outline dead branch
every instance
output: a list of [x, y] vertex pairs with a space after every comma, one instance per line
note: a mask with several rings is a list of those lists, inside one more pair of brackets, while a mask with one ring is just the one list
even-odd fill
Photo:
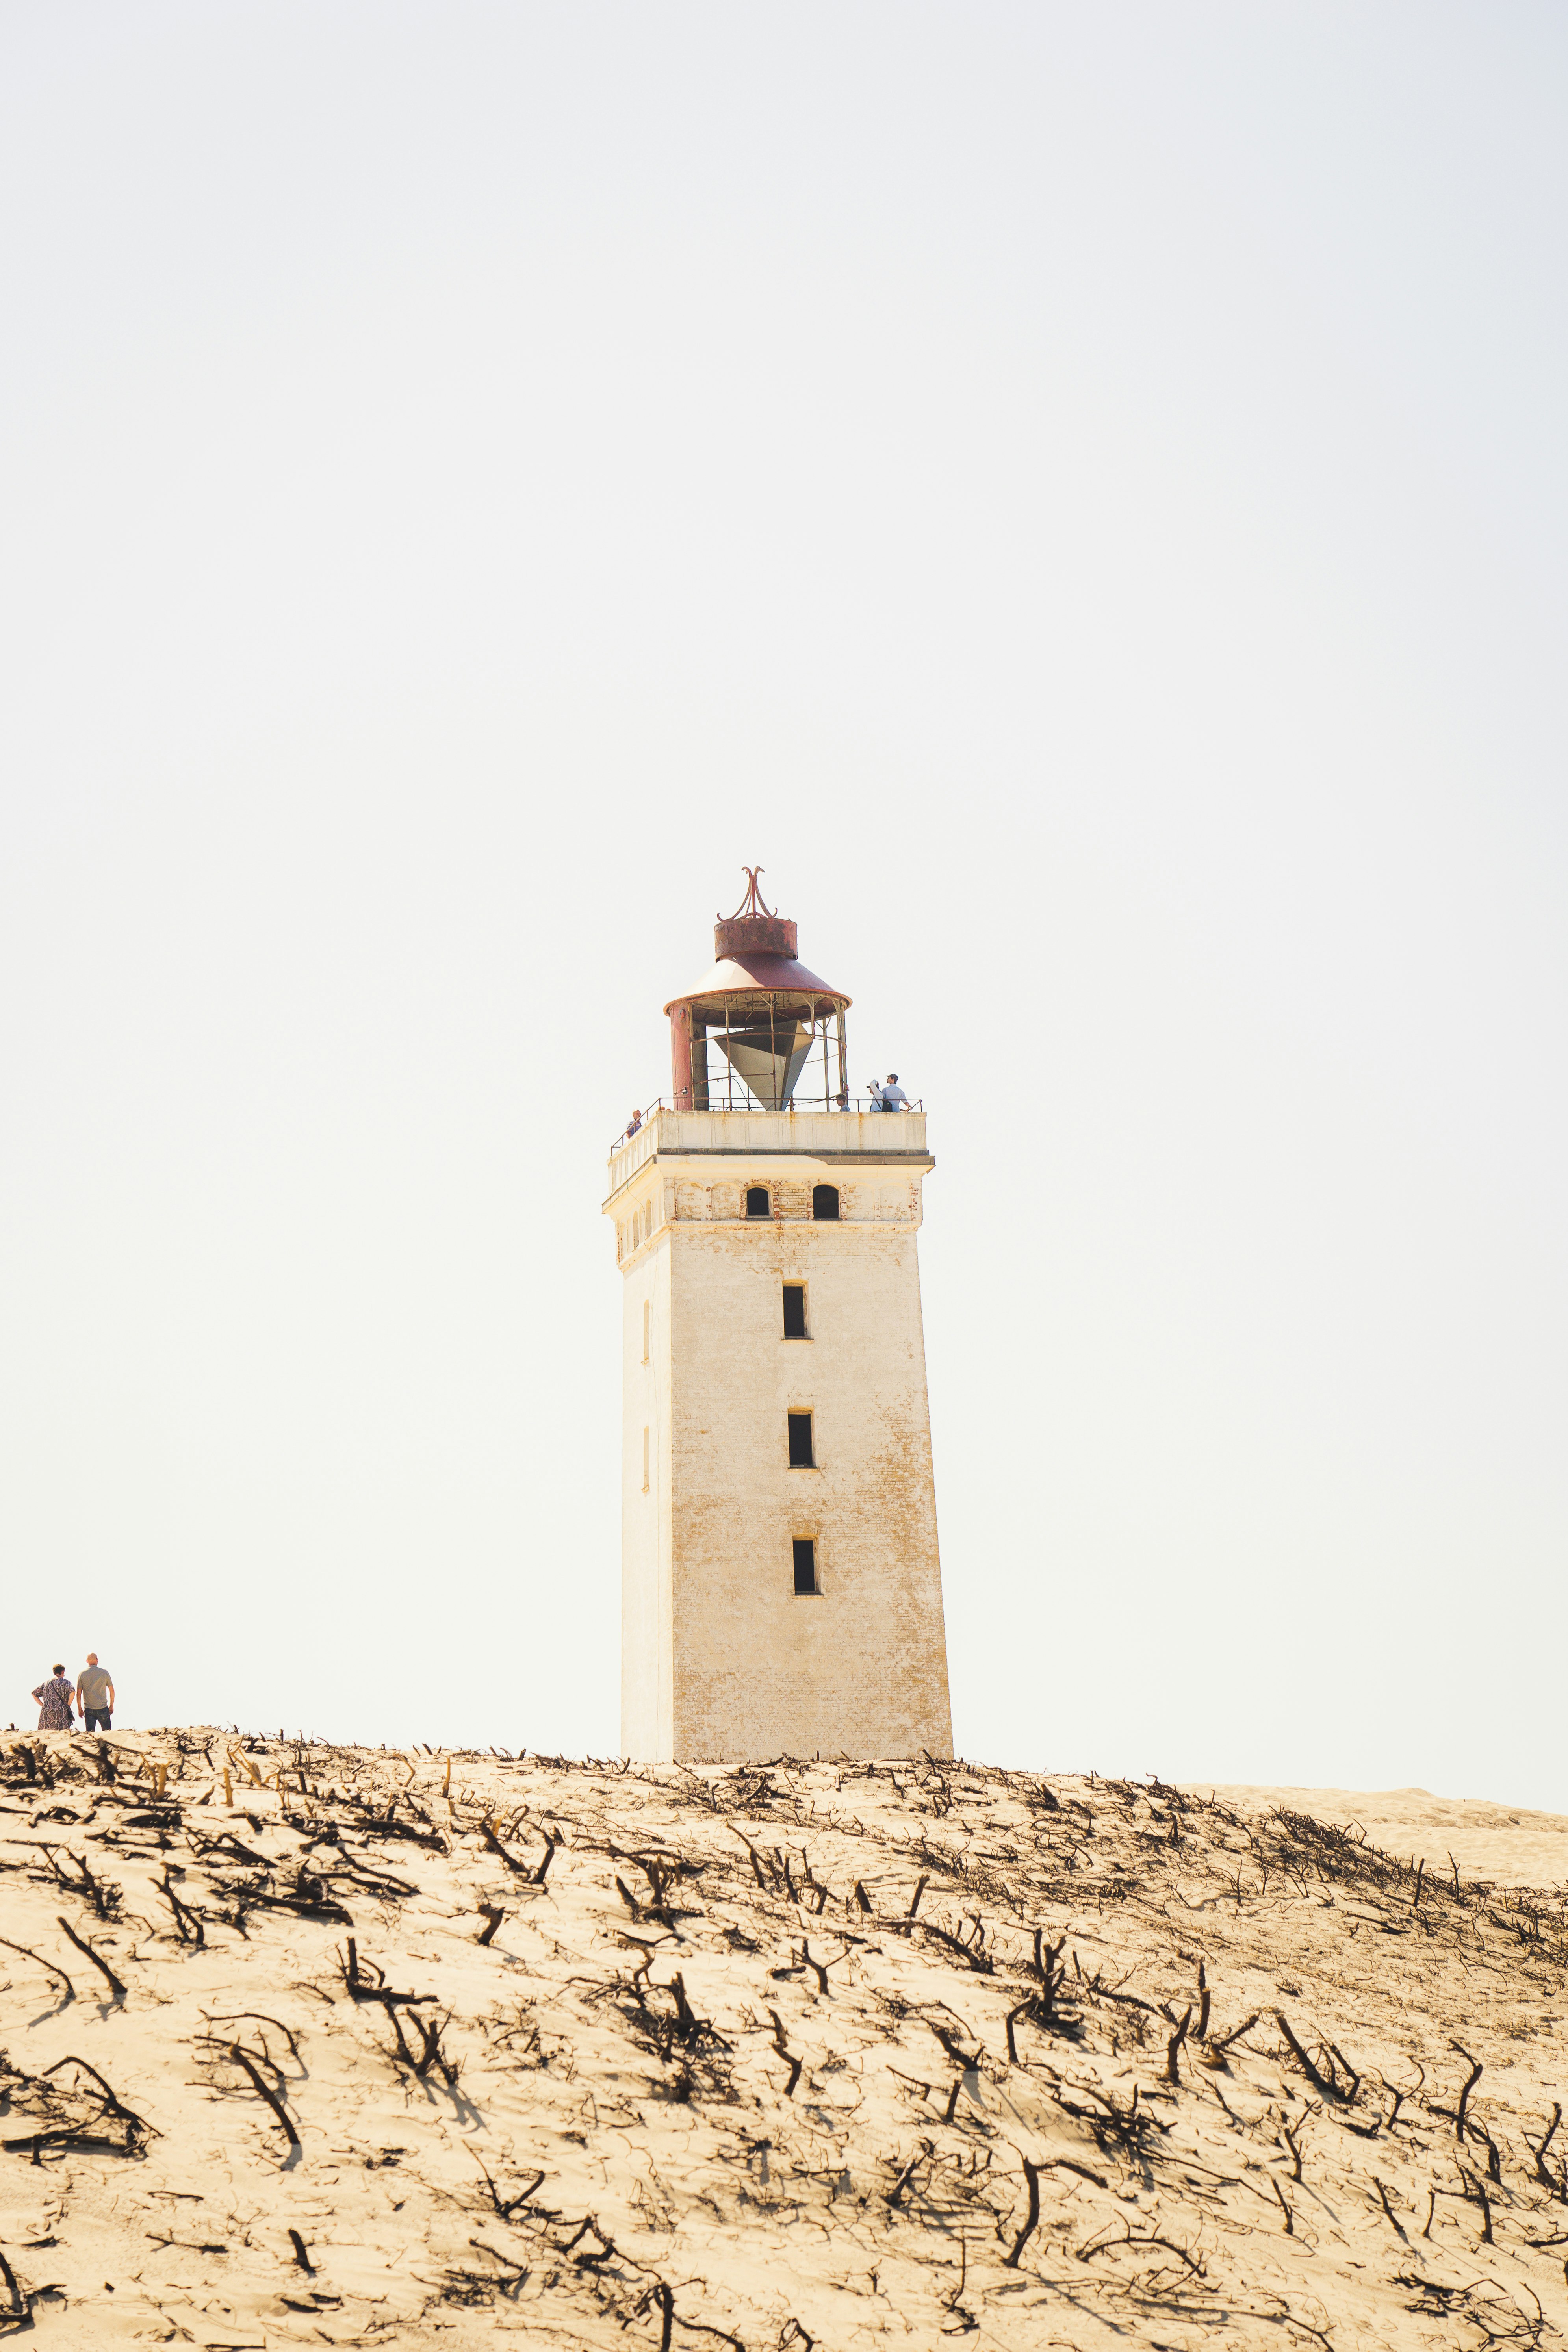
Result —
[[1124, 2221], [1124, 2237], [1091, 2242], [1075, 2251], [1079, 2261], [1086, 2262], [1103, 2252], [1119, 2252], [1127, 2247], [1156, 2247], [1175, 2254], [1195, 2276], [1203, 2277], [1205, 2273], [1202, 2258], [1194, 2256], [1188, 2250], [1155, 2232], [1135, 2235]]
[[166, 1866], [162, 1880], [158, 1883], [174, 1916], [175, 1926], [182, 1943], [194, 1943], [198, 1948], [205, 1946], [205, 1927], [200, 1916], [193, 1907], [185, 1906], [174, 1890]]
[[35, 2325], [31, 2308], [4, 2252], [0, 2251], [0, 2274], [4, 2279], [9, 2295], [11, 2309], [0, 2313], [0, 2321], [16, 2323], [20, 2333], [31, 2330]]
[[355, 1939], [351, 1936], [347, 1939], [347, 1960], [340, 1964], [345, 1988], [356, 2002], [377, 2002], [391, 2011], [398, 2006], [414, 2006], [436, 2000], [438, 1996], [432, 1994], [420, 1996], [392, 1990], [385, 1986], [380, 1969], [376, 1969], [374, 1980], [364, 1974], [358, 1956]]
[[790, 2067], [791, 2072], [785, 2093], [786, 2097], [793, 2098], [803, 2067], [803, 2060], [790, 2053], [784, 2026], [776, 2009], [770, 2009], [769, 2013], [773, 2021], [775, 2050]]
[[141, 2116], [123, 2104], [100, 2072], [89, 2063], [74, 2055], [68, 2055], [44, 2070], [39, 2079], [46, 2080], [69, 2064], [90, 2075], [103, 2095], [100, 2112], [126, 2124], [129, 2137], [133, 2141], [157, 2136]]
[[302, 2066], [303, 2063], [291, 2030], [280, 2021], [264, 2012], [206, 2013], [208, 2023], [240, 2021], [259, 2021], [272, 2026], [284, 2036], [295, 2063]]
[[1437, 2108], [1434, 2111], [1445, 2115], [1452, 2114], [1456, 2124], [1456, 2136], [1462, 2143], [1467, 2134], [1467, 2109], [1469, 2095], [1484, 2070], [1483, 2064], [1454, 2040], [1449, 2044], [1473, 2070], [1460, 2091], [1457, 2111]]
[[1004, 2267], [1017, 2268], [1024, 2246], [1038, 2222], [1040, 2209], [1039, 2186], [1039, 2167], [1020, 2152], [1020, 2159], [1027, 2183], [1028, 2201], [1025, 2221], [1010, 2252], [1004, 2259]]
[[1302, 2071], [1324, 2100], [1336, 2101], [1340, 2095], [1337, 2087], [1323, 2075], [1307, 2054], [1282, 2011], [1278, 2009], [1272, 2012]]
[[127, 1989], [105, 1960], [97, 1953], [89, 1943], [78, 1935], [62, 1916], [58, 1916], [57, 1923], [74, 1946], [87, 1957], [104, 1977], [116, 1999], [122, 2000], [128, 1998]]
[[1531, 2147], [1534, 2159], [1536, 2173], [1552, 2196], [1560, 2201], [1568, 2201], [1568, 2173], [1560, 2179], [1553, 2176], [1547, 2168], [1545, 2160], [1548, 2148], [1562, 2121], [1561, 2103], [1554, 2102], [1551, 2121], [1539, 2145], [1529, 2141], [1528, 2134], [1524, 2135], [1527, 2147]]
[[1359, 2089], [1361, 2077], [1350, 2064], [1337, 2046], [1330, 2041], [1326, 2045], [1332, 2057], [1344, 2071], [1350, 2080], [1351, 2087], [1348, 2093], [1343, 2095], [1347, 2104], [1353, 2104]]
[[0, 1937], [0, 1945], [29, 1958], [60, 1981], [66, 1987], [66, 2005], [75, 1999], [74, 1987], [70, 1979], [58, 1965], [28, 1948]]
[[1385, 2186], [1378, 2176], [1373, 2176], [1373, 2183], [1385, 2215], [1402, 2241], [1408, 2242], [1405, 2232], [1394, 2212]]
[[1299, 2183], [1302, 2178], [1302, 2159], [1300, 2148], [1289, 2124], [1281, 2120], [1281, 2128], [1290, 2151], [1293, 2161], [1292, 2179]]
[[[487, 2168], [480, 2161], [479, 2168], [495, 2210], [503, 2222], [510, 2223], [513, 2213], [531, 2200], [546, 2177], [542, 2168], [537, 2169], [528, 2186], [516, 2196], [507, 2200], [501, 2198]], [[543, 2218], [552, 2220], [559, 2216], [544, 2213]], [[535, 2208], [536, 2211], [542, 2213], [544, 2210]]]

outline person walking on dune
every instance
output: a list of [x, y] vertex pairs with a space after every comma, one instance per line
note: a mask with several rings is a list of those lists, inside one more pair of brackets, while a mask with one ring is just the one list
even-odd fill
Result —
[[88, 1653], [86, 1664], [78, 1677], [75, 1693], [77, 1703], [82, 1712], [84, 1727], [89, 1732], [106, 1732], [111, 1728], [111, 1713], [116, 1702], [111, 1674], [100, 1665], [97, 1653]]
[[73, 1727], [73, 1685], [64, 1675], [63, 1664], [56, 1664], [52, 1669], [52, 1679], [36, 1687], [30, 1695], [40, 1706], [38, 1729], [69, 1729]]

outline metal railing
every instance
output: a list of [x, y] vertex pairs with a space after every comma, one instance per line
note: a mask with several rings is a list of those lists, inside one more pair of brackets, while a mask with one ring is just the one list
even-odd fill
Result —
[[[923, 1098], [909, 1097], [900, 1109], [889, 1109], [877, 1099], [868, 1097], [852, 1097], [846, 1099], [793, 1104], [781, 1112], [773, 1110], [770, 1106], [752, 1099], [741, 1104], [711, 1103], [706, 1111], [696, 1115], [761, 1115], [787, 1118], [794, 1116], [833, 1116], [842, 1113], [900, 1115], [923, 1113]], [[660, 1111], [689, 1113], [692, 1106], [668, 1095], [655, 1097], [613, 1140], [609, 1148], [611, 1156], [635, 1139], [647, 1123]]]

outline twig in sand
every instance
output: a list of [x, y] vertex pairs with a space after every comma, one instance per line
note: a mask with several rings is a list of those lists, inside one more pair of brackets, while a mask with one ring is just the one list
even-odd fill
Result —
[[1552, 2196], [1560, 2201], [1568, 2201], [1568, 2173], [1562, 2178], [1554, 2177], [1547, 2168], [1545, 2160], [1548, 2148], [1562, 2122], [1561, 2103], [1554, 2102], [1550, 2124], [1539, 2144], [1530, 2142], [1526, 2133], [1525, 2139], [1534, 2158], [1536, 2173]]
[[1300, 2149], [1289, 2124], [1282, 2120], [1281, 2128], [1290, 2151], [1293, 2161], [1292, 2179], [1299, 2183], [1302, 2178], [1302, 2160]]
[[1484, 2070], [1482, 2063], [1455, 2041], [1451, 2041], [1450, 2045], [1471, 2067], [1472, 2071], [1460, 2092], [1456, 2117], [1457, 2137], [1462, 2141], [1467, 2134], [1467, 2106], [1469, 2095]]
[[1361, 2077], [1335, 2044], [1330, 2042], [1325, 2045], [1332, 2057], [1344, 2070], [1350, 2080], [1351, 2086], [1349, 2092], [1342, 2095], [1348, 2104], [1353, 2104], [1359, 2089]]
[[286, 2136], [291, 2149], [300, 2149], [301, 2143], [297, 2130], [280, 2097], [268, 2083], [252, 2057], [237, 2041], [227, 2045], [225, 2055], [245, 2073], [258, 2095], [266, 2102]]
[[834, 1961], [823, 1963], [814, 1958], [810, 1952], [808, 1941], [803, 1938], [800, 1947], [804, 1964], [810, 1969], [816, 1977], [820, 1993], [826, 1998], [830, 1995], [827, 1971], [829, 1968], [847, 1957], [847, 1952], [837, 1956]]
[[79, 1875], [73, 1876], [62, 1867], [55, 1852], [46, 1845], [43, 1850], [46, 1862], [57, 1883], [67, 1892], [82, 1897], [90, 1903], [96, 1916], [101, 1922], [111, 1922], [121, 1908], [121, 1895], [119, 1886], [97, 1879], [84, 1856], [68, 1855], [68, 1861], [75, 1864]]
[[62, 1916], [58, 1916], [57, 1923], [74, 1946], [87, 1957], [104, 1977], [117, 2000], [122, 2000], [128, 1997], [127, 1989], [109, 1965], [95, 1950], [89, 1943], [78, 1935]]
[[100, 2072], [88, 2062], [73, 2055], [68, 2055], [44, 2070], [40, 2079], [47, 2079], [68, 2065], [73, 2065], [92, 2077], [102, 2094], [102, 2112], [127, 2125], [129, 2137], [133, 2140], [145, 2137], [158, 2137], [141, 2116], [123, 2104]]
[[0, 1945], [31, 1959], [58, 1979], [66, 1987], [66, 2005], [75, 1999], [74, 1987], [70, 1979], [59, 1966], [43, 1956], [1, 1937]]
[[1405, 2232], [1394, 2212], [1385, 2186], [1378, 2177], [1373, 2175], [1373, 2183], [1385, 2215], [1402, 2241], [1408, 2242]]
[[1037, 1996], [1030, 1995], [1005, 2014], [1005, 2030], [1009, 2063], [1017, 2066], [1020, 2063], [1016, 2047], [1015, 2028], [1017, 2021], [1030, 2014], [1037, 2007]]
[[193, 1907], [185, 1906], [175, 1893], [170, 1880], [169, 1873], [166, 1866], [163, 1877], [158, 1884], [172, 1910], [181, 1943], [194, 1943], [198, 1948], [205, 1946], [205, 1927], [200, 1916]]
[[804, 2061], [792, 2053], [788, 2048], [785, 2030], [776, 2009], [770, 2009], [769, 2013], [773, 2021], [775, 2048], [792, 2070], [785, 2091], [786, 2097], [793, 2098], [803, 2067]]
[[1494, 2243], [1491, 2207], [1485, 2186], [1479, 2178], [1465, 2172], [1461, 2166], [1461, 2174], [1468, 2190], [1472, 2190], [1483, 2214], [1482, 2242], [1489, 2245]]
[[1075, 2250], [1079, 2262], [1086, 2262], [1103, 2252], [1120, 2251], [1126, 2247], [1157, 2247], [1175, 2254], [1195, 2276], [1205, 2276], [1205, 2267], [1202, 2257], [1194, 2257], [1190, 2251], [1161, 2234], [1152, 2231], [1135, 2235], [1124, 2221], [1122, 2237], [1092, 2241]]
[[1003, 2267], [1017, 2268], [1024, 2245], [1038, 2223], [1040, 2209], [1039, 2186], [1040, 2167], [1020, 2153], [1020, 2159], [1027, 2183], [1028, 2201], [1026, 2218], [1010, 2252], [1004, 2259]]
[[433, 2001], [438, 1997], [434, 1994], [419, 1996], [392, 1990], [385, 1986], [379, 1968], [374, 1981], [363, 1973], [358, 1956], [355, 1938], [349, 1937], [347, 1941], [347, 1960], [341, 1963], [345, 1987], [355, 2002], [379, 2002], [390, 2011], [398, 2006], [414, 2006]]
[[292, 2032], [280, 2021], [264, 2012], [205, 2013], [209, 2023], [253, 2021], [271, 2025], [284, 2036], [295, 2063], [302, 2066], [302, 2061]]
[[11, 2309], [0, 2313], [0, 2322], [16, 2322], [21, 2331], [30, 2330], [36, 2326], [30, 2306], [4, 2252], [0, 2251], [0, 2274], [4, 2279], [10, 2298]]
[[1273, 2013], [1288, 2042], [1302, 2071], [1321, 2095], [1327, 2100], [1336, 2100], [1340, 2095], [1336, 2086], [1326, 2078], [1308, 2056], [1281, 2010], [1276, 2009]]
[[519, 1863], [506, 1850], [497, 1836], [487, 1816], [479, 1824], [482, 1836], [490, 1849], [512, 1873], [529, 1884], [539, 1885], [543, 1884], [559, 1842], [549, 1830], [539, 1824], [540, 1833], [545, 1840], [545, 1853], [536, 1868]]
[[479, 2168], [495, 2210], [502, 2221], [510, 2223], [513, 2213], [532, 2199], [545, 2178], [543, 2168], [537, 2169], [528, 2186], [514, 2197], [502, 2200], [489, 2171], [481, 2162]]

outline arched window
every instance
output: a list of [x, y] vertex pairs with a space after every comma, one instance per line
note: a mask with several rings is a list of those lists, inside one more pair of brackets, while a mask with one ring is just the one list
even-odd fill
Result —
[[838, 1221], [840, 1214], [840, 1201], [837, 1187], [823, 1184], [815, 1187], [813, 1192], [813, 1218], [818, 1221]]
[[767, 1189], [763, 1187], [754, 1187], [747, 1189], [745, 1213], [747, 1218], [768, 1218], [771, 1213], [770, 1194]]

